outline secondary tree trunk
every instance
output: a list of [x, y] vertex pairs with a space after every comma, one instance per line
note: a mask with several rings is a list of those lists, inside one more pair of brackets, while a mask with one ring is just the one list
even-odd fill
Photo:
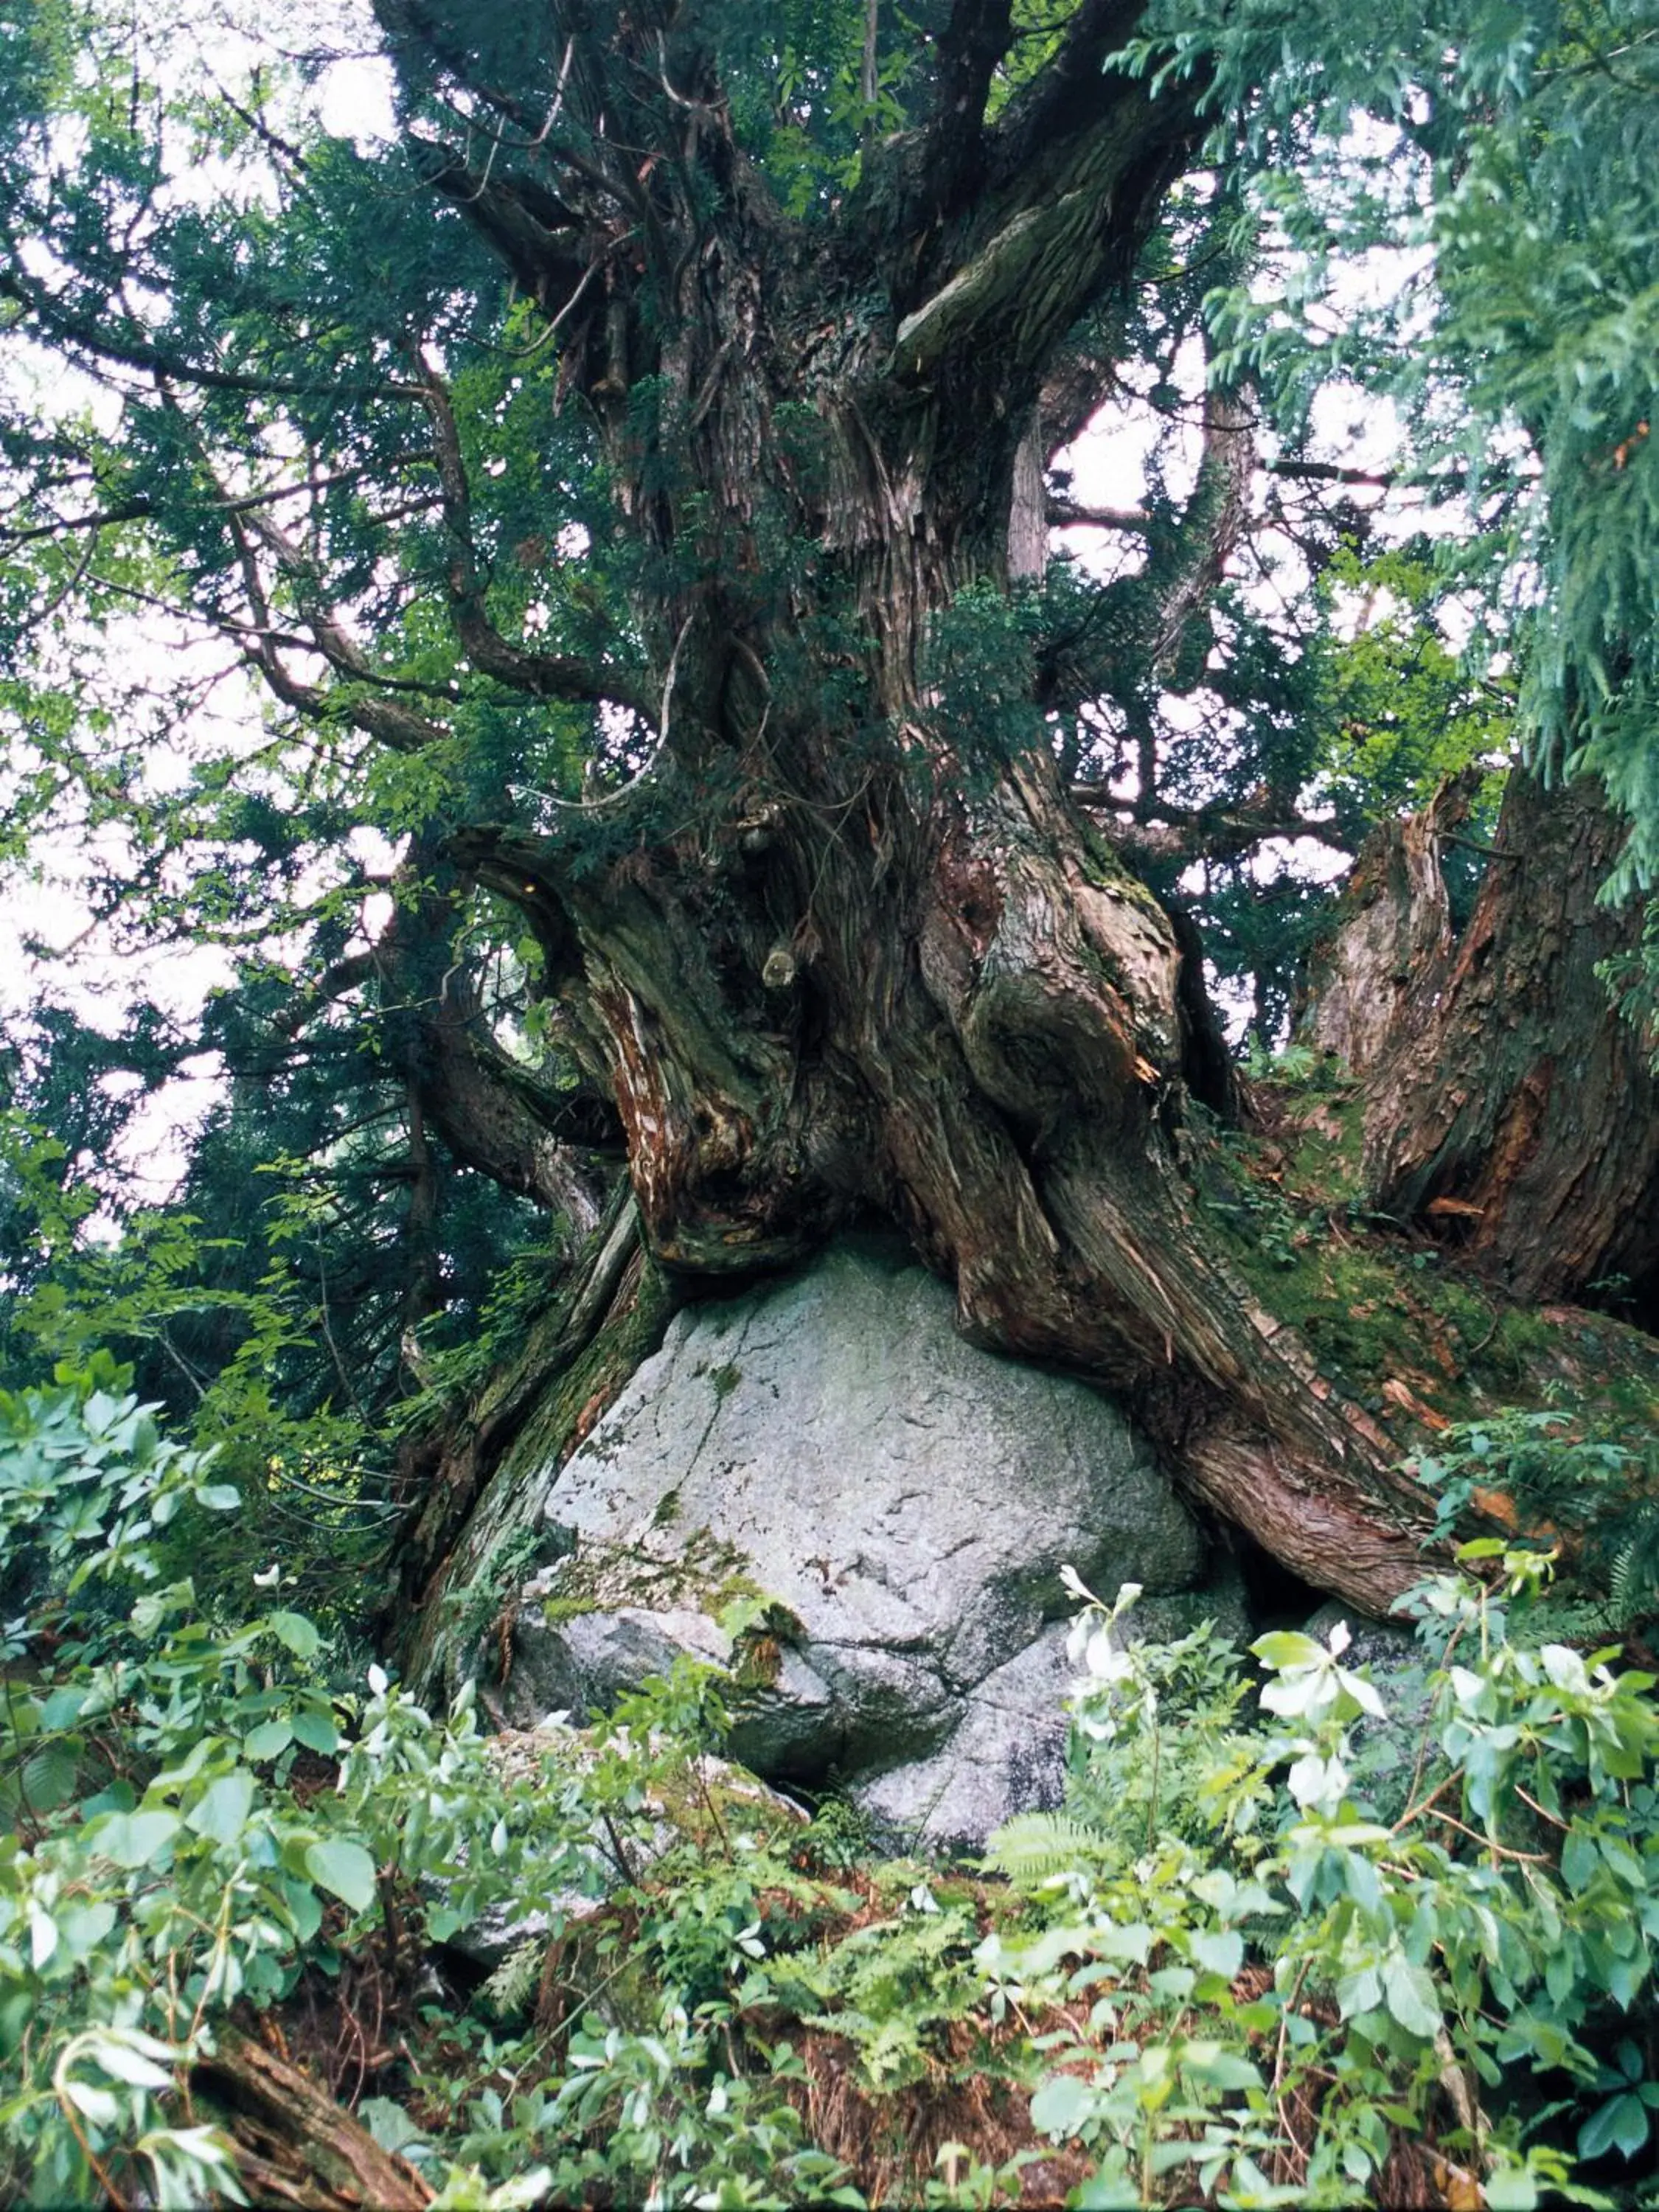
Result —
[[1601, 965], [1635, 949], [1640, 902], [1610, 907], [1599, 900], [1624, 833], [1593, 781], [1546, 792], [1530, 774], [1511, 775], [1491, 857], [1474, 912], [1460, 938], [1451, 929], [1437, 847], [1461, 824], [1468, 786], [1450, 786], [1423, 815], [1379, 834], [1357, 868], [1346, 924], [1315, 965], [1316, 1004], [1303, 1030], [1309, 1041], [1337, 1051], [1364, 1078], [1365, 1176], [1376, 1206], [1403, 1222], [1424, 1224], [1524, 1300], [1615, 1291], [1650, 1313], [1659, 1283], [1659, 1103], [1649, 1040], [1615, 1013]]

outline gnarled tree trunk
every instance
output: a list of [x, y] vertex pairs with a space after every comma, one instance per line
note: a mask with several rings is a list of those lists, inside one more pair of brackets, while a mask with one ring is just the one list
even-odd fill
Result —
[[[1231, 1272], [1194, 1202], [1180, 1161], [1192, 987], [1170, 921], [1060, 787], [1043, 711], [1112, 687], [1111, 659], [1045, 668], [1007, 614], [1010, 576], [1030, 567], [1031, 426], [1079, 319], [1122, 299], [1141, 242], [1201, 131], [1192, 84], [1127, 78], [1108, 66], [1139, 9], [1083, 0], [1052, 62], [988, 124], [987, 89], [1010, 32], [1006, 9], [963, 0], [938, 42], [935, 123], [866, 151], [866, 175], [843, 221], [787, 224], [737, 150], [709, 59], [690, 29], [644, 43], [607, 81], [643, 86], [625, 163], [589, 192], [606, 125], [555, 197], [503, 155], [474, 168], [461, 152], [427, 148], [431, 178], [559, 325], [569, 386], [592, 408], [616, 494], [616, 525], [654, 580], [635, 610], [653, 665], [635, 695], [658, 723], [646, 771], [552, 836], [502, 825], [457, 833], [449, 857], [525, 915], [591, 1079], [617, 1101], [644, 1236], [658, 1263], [684, 1279], [731, 1277], [798, 1260], [854, 1212], [879, 1208], [956, 1288], [962, 1326], [986, 1345], [1075, 1369], [1127, 1401], [1163, 1446], [1172, 1476], [1311, 1583], [1379, 1611], [1421, 1572], [1420, 1523], [1387, 1438]], [[568, 669], [493, 632], [472, 553], [463, 458], [435, 379], [431, 391], [459, 634], [475, 665], [525, 690], [570, 689]], [[411, 78], [465, 69], [465, 42], [432, 33], [433, 9], [378, 0]], [[441, 1565], [435, 1515], [422, 1548]]]

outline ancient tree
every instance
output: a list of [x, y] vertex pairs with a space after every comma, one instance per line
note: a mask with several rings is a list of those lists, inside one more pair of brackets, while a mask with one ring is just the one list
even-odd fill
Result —
[[[215, 787], [225, 927], [260, 926], [261, 866], [299, 865], [269, 813], [401, 836], [392, 919], [365, 948], [332, 909], [298, 985], [264, 983], [249, 1066], [353, 1018], [378, 1024], [374, 1076], [404, 1102], [406, 1267], [398, 1317], [405, 1349], [445, 1297], [433, 1150], [546, 1208], [570, 1250], [593, 1231], [539, 1381], [547, 1385], [648, 1261], [684, 1287], [795, 1262], [852, 1218], [886, 1218], [955, 1288], [962, 1327], [987, 1346], [1076, 1370], [1133, 1407], [1183, 1487], [1312, 1583], [1379, 1609], [1420, 1571], [1420, 1527], [1390, 1438], [1238, 1273], [1194, 1191], [1194, 1097], [1225, 1115], [1234, 1099], [1178, 867], [1312, 827], [1293, 747], [1194, 798], [1160, 784], [1155, 702], [1204, 676], [1215, 605], [1260, 478], [1259, 397], [1237, 362], [1214, 365], [1191, 495], [1104, 523], [1147, 542], [1134, 590], [1045, 571], [1050, 521], [1084, 518], [1049, 465], [1135, 368], [1151, 289], [1203, 290], [1188, 260], [1243, 278], [1234, 178], [1265, 158], [1213, 53], [1141, 57], [1142, 0], [938, 0], [902, 30], [877, 4], [823, 13], [706, 5], [374, 0], [374, 33], [396, 79], [397, 139], [371, 153], [291, 137], [257, 82], [223, 128], [266, 194], [201, 213], [176, 187], [179, 124], [118, 173], [125, 79], [85, 95], [102, 216], [10, 186], [3, 292], [15, 331], [121, 393], [125, 435], [58, 426], [31, 455], [37, 504], [12, 537], [88, 562], [76, 588], [107, 612], [124, 593], [185, 606], [260, 683], [289, 750], [258, 803], [227, 772]], [[1450, 921], [1439, 842], [1460, 833], [1458, 787], [1366, 848], [1309, 1030], [1367, 1079], [1367, 1168], [1379, 1206], [1466, 1246], [1527, 1295], [1651, 1275], [1656, 1215], [1652, 1097], [1639, 1037], [1615, 1023], [1595, 972], [1631, 939], [1629, 912], [1594, 904], [1623, 833], [1595, 791], [1515, 781], [1469, 921]], [[534, 1373], [404, 1451], [419, 1529], [409, 1592], [428, 1593]], [[510, 1051], [491, 1015], [492, 936], [517, 945], [515, 1011], [541, 1055]], [[1345, 471], [1275, 451], [1276, 477], [1343, 495]], [[25, 84], [8, 126], [26, 137], [47, 94]], [[599, 1218], [619, 1164], [634, 1206]]]

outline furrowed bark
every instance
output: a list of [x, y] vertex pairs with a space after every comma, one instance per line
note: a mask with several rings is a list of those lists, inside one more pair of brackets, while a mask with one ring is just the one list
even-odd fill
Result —
[[1365, 1169], [1376, 1206], [1400, 1219], [1425, 1224], [1521, 1298], [1573, 1297], [1604, 1285], [1621, 1291], [1650, 1312], [1659, 1285], [1659, 1088], [1651, 1072], [1651, 1042], [1615, 1013], [1599, 966], [1637, 946], [1641, 902], [1611, 908], [1598, 900], [1626, 834], [1596, 784], [1587, 779], [1549, 792], [1519, 769], [1512, 773], [1479, 900], [1462, 938], [1452, 943], [1433, 852], [1437, 811], [1403, 829], [1398, 846], [1407, 870], [1374, 912], [1400, 915], [1398, 959], [1413, 957], [1409, 982], [1393, 985], [1386, 1033], [1366, 1041]]

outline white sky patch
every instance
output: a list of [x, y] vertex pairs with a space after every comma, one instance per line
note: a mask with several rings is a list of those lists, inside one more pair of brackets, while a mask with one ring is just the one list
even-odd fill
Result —
[[218, 1054], [206, 1054], [182, 1063], [181, 1073], [162, 1085], [136, 1109], [115, 1148], [112, 1164], [125, 1179], [129, 1194], [142, 1206], [160, 1207], [177, 1198], [188, 1168], [194, 1142], [212, 1111], [224, 1099], [227, 1078]]
[[392, 143], [397, 135], [393, 75], [389, 64], [377, 58], [357, 57], [335, 63], [323, 75], [316, 89], [316, 111], [322, 128], [331, 136], [351, 140], [360, 154], [369, 155]]
[[[350, 831], [344, 843], [352, 860], [364, 876], [374, 880], [389, 882], [407, 847], [407, 839], [393, 842], [371, 825], [358, 825]], [[364, 897], [360, 910], [362, 945], [374, 945], [390, 925], [395, 912], [395, 899], [389, 890], [374, 890]]]

